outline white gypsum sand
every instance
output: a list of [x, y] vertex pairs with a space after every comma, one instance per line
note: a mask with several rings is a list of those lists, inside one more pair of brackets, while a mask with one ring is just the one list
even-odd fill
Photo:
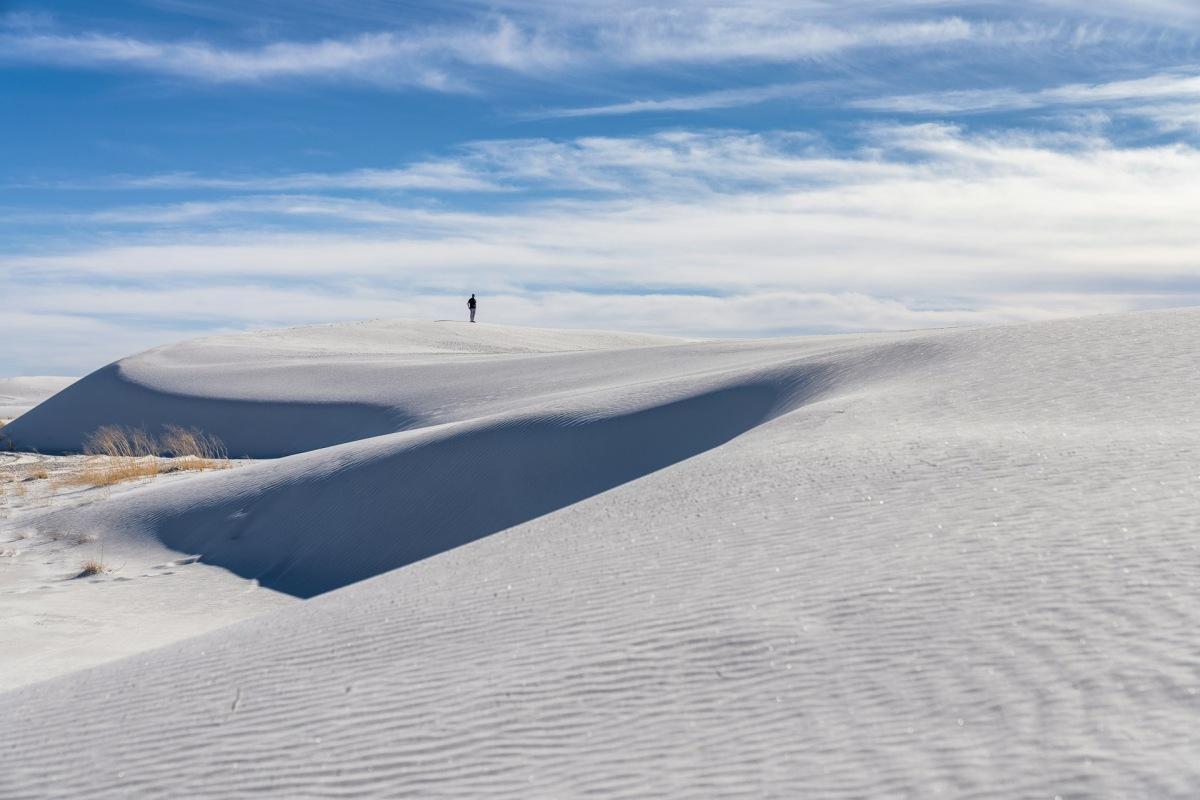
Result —
[[[34, 453], [0, 452], [0, 687], [8, 689], [108, 661], [238, 621], [295, 600], [223, 570], [198, 563], [194, 557], [150, 543], [118, 557], [96, 531], [86, 523], [69, 532], [49, 526], [31, 527], [24, 520], [39, 519], [55, 509], [79, 508], [82, 514], [152, 482], [167, 485], [186, 477], [170, 459], [164, 459], [160, 476], [95, 487], [80, 479], [107, 459], [101, 456], [46, 456]], [[86, 575], [89, 563], [98, 572]]]
[[76, 378], [57, 376], [24, 376], [18, 377], [0, 378], [0, 422], [7, 422], [25, 412], [42, 401], [65, 388], [76, 380]]
[[[593, 379], [587, 373], [593, 362], [608, 363], [610, 350], [678, 343], [683, 340], [637, 334], [529, 329], [480, 324], [374, 321], [207, 338], [158, 348], [105, 366], [9, 426], [6, 433], [21, 447], [48, 453], [78, 451], [85, 436], [102, 425], [156, 426], [164, 422], [187, 423], [219, 437], [233, 456], [270, 457], [296, 453], [411, 427], [523, 408], [546, 393], [577, 391], [606, 378]], [[636, 381], [637, 361], [623, 367], [619, 380]], [[562, 366], [543, 368], [545, 358]], [[519, 386], [522, 379], [536, 382], [532, 387]], [[503, 383], [487, 382], [497, 372]]]
[[132, 409], [149, 426], [206, 419], [238, 454], [290, 456], [134, 489], [89, 507], [58, 507], [20, 516], [30, 530], [98, 531], [119, 559], [179, 551], [295, 596], [321, 596], [158, 649], [6, 693], [0, 740], [0, 795], [468, 795], [1087, 796], [1191, 797], [1200, 791], [1200, 766], [1194, 758], [1200, 687], [1195, 630], [1200, 619], [1200, 418], [1195, 403], [1200, 311], [1172, 311], [976, 330], [743, 342], [618, 341], [616, 349], [503, 344], [519, 334], [496, 325], [463, 331], [470, 344], [429, 346], [433, 326], [366, 327], [365, 345], [344, 328], [310, 329], [283, 345], [262, 336], [162, 348], [99, 372], [12, 424], [17, 440], [65, 450], [92, 422], [87, 408]]

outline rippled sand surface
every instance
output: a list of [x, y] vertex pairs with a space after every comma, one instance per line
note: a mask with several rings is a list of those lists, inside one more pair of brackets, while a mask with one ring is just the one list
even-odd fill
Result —
[[[114, 497], [89, 517], [79, 508], [56, 509], [45, 518], [63, 530], [93, 523], [119, 548], [184, 546], [216, 565], [310, 598], [191, 639], [3, 694], [6, 724], [0, 727], [0, 796], [487, 796], [1072, 797], [1194, 797], [1200, 794], [1200, 413], [1196, 403], [1200, 313], [1182, 310], [971, 331], [754, 343], [685, 343], [590, 354], [498, 356], [521, 364], [481, 366], [497, 396], [493, 415], [479, 396], [425, 425], [437, 389], [424, 384], [389, 401], [408, 408], [415, 427]], [[423, 363], [396, 378], [433, 375]]]

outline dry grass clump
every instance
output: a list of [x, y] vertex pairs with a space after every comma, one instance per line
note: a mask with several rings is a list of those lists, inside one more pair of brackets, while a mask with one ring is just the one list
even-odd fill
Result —
[[110, 570], [107, 565], [97, 559], [88, 559], [81, 563], [81, 571], [74, 577], [81, 578], [105, 573]]
[[173, 425], [167, 425], [163, 436], [156, 440], [143, 429], [130, 429], [118, 426], [102, 426], [86, 438], [84, 452], [95, 457], [72, 482], [96, 486], [104, 486], [168, 472], [225, 468], [229, 466], [227, 451], [219, 439], [194, 428], [188, 429]]
[[151, 477], [160, 474], [159, 458], [153, 456], [145, 457], [119, 457], [89, 462], [78, 475], [72, 477], [69, 482], [97, 486], [105, 486], [145, 477]]
[[204, 433], [195, 428], [186, 429], [173, 425], [166, 425], [164, 434], [159, 440], [160, 451], [175, 459], [171, 470], [186, 469], [198, 470], [224, 468], [229, 466], [229, 459], [227, 451], [221, 440], [210, 434]]
[[38, 466], [33, 468], [26, 473], [29, 479], [45, 479], [49, 478], [49, 471], [43, 466]]
[[103, 455], [115, 458], [138, 458], [158, 455], [158, 447], [153, 438], [143, 429], [130, 429], [119, 426], [102, 426], [85, 438], [84, 445], [84, 453], [91, 455]]

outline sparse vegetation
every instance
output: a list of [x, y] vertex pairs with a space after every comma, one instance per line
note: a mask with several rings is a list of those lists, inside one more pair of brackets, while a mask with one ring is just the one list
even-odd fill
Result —
[[110, 567], [105, 563], [103, 543], [101, 543], [98, 556], [86, 560], [81, 563], [81, 570], [74, 578], [80, 578], [107, 573], [111, 571]]
[[45, 479], [49, 478], [49, 471], [43, 466], [37, 466], [27, 472], [28, 478], [36, 480], [39, 479]]
[[102, 455], [114, 458], [138, 458], [157, 455], [158, 448], [152, 437], [143, 429], [131, 429], [118, 426], [102, 426], [84, 439], [84, 453], [91, 455]]
[[86, 438], [84, 452], [94, 457], [71, 482], [95, 486], [104, 486], [169, 472], [226, 468], [230, 465], [227, 452], [222, 442], [216, 437], [193, 428], [187, 429], [173, 425], [166, 425], [164, 434], [157, 440], [143, 429], [131, 429], [118, 426], [102, 426]]
[[166, 425], [164, 434], [159, 441], [160, 451], [175, 459], [174, 469], [211, 469], [228, 467], [229, 458], [225, 446], [217, 437], [202, 432], [195, 428], [186, 429], [173, 425]]
[[152, 456], [142, 458], [124, 457], [101, 457], [88, 463], [77, 475], [71, 477], [67, 482], [98, 486], [105, 486], [144, 477], [151, 477], [160, 473], [157, 457]]
[[81, 563], [81, 570], [76, 577], [79, 578], [106, 573], [109, 571], [108, 566], [97, 559], [88, 559]]

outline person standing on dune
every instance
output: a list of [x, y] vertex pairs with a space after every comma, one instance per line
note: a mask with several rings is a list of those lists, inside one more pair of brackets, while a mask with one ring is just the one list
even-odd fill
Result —
[[467, 306], [469, 310], [470, 320], [471, 324], [475, 322], [475, 318], [477, 303], [474, 293], [473, 293], [467, 302]]

